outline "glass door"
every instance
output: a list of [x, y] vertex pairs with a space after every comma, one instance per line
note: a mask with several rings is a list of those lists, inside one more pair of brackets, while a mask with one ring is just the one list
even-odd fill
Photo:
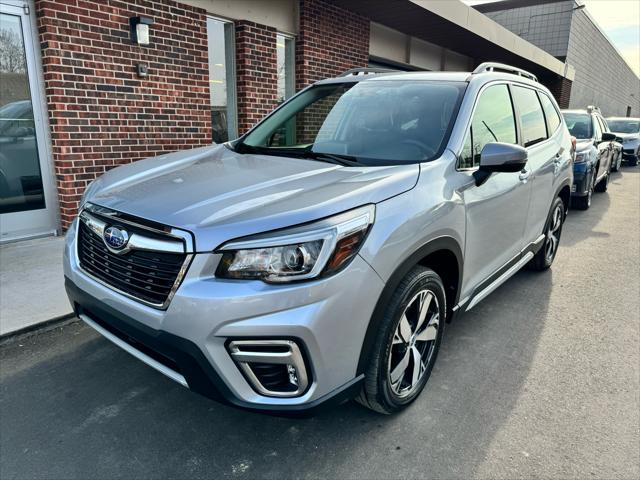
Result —
[[55, 232], [56, 227], [55, 194], [50, 168], [48, 147], [45, 138], [45, 128], [37, 64], [31, 20], [28, 8], [8, 5], [1, 2], [0, 7], [0, 242]]

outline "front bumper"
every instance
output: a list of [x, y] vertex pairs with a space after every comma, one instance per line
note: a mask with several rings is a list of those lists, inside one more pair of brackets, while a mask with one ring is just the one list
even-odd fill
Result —
[[[252, 410], [272, 412], [301, 412], [316, 409], [320, 404], [337, 402], [356, 393], [362, 378], [356, 371], [366, 330], [384, 283], [363, 259], [357, 256], [347, 268], [335, 276], [317, 281], [285, 285], [268, 285], [259, 281], [230, 281], [213, 278], [219, 256], [211, 253], [196, 254], [182, 283], [166, 310], [156, 309], [126, 297], [87, 276], [79, 267], [76, 251], [74, 226], [67, 235], [64, 262], [67, 292], [76, 313], [88, 319], [143, 354], [180, 375], [190, 389], [216, 400]], [[229, 354], [226, 345], [229, 339], [247, 339], [294, 338], [303, 348], [312, 380], [306, 391], [300, 397], [280, 398], [262, 395], [253, 389]]]
[[588, 168], [588, 164], [586, 162], [584, 163], [574, 164], [573, 183], [571, 193], [572, 197], [573, 196], [579, 197], [587, 195], [592, 180], [593, 170]]
[[638, 149], [624, 148], [622, 152], [622, 156], [624, 161], [634, 161], [640, 160], [640, 148]]

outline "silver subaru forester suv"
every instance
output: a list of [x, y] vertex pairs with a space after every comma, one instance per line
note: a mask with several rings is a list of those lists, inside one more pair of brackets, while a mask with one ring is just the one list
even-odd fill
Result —
[[82, 199], [80, 215], [68, 231], [64, 259], [67, 292], [78, 316], [97, 331], [139, 359], [191, 390], [236, 406], [264, 412], [306, 412], [353, 397], [366, 406], [385, 414], [401, 410], [418, 397], [431, 374], [447, 323], [458, 313], [470, 310], [524, 265], [540, 271], [551, 266], [557, 251], [572, 186], [572, 140], [552, 95], [530, 73], [501, 64], [483, 64], [472, 73], [383, 73], [360, 70], [317, 83], [295, 95], [237, 141], [165, 155], [116, 168], [93, 182]]

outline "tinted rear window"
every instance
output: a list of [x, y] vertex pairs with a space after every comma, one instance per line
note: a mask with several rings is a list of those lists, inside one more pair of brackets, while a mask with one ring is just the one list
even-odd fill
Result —
[[547, 123], [548, 131], [549, 136], [553, 135], [561, 123], [560, 117], [557, 111], [552, 102], [546, 94], [539, 93], [539, 95], [545, 115]]
[[564, 118], [570, 133], [578, 139], [588, 139], [593, 138], [592, 122], [590, 115], [581, 113], [563, 113]]

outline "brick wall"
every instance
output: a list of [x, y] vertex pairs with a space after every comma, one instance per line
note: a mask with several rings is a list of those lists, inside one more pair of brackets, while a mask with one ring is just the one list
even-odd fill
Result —
[[334, 77], [349, 69], [357, 67], [366, 67], [368, 63], [369, 51], [370, 22], [366, 18], [337, 6], [320, 0], [300, 0], [300, 21], [299, 34], [296, 40], [296, 89], [299, 90], [318, 80], [329, 77]]
[[249, 21], [236, 21], [235, 26], [236, 49], [237, 99], [238, 121], [238, 129], [240, 136], [274, 109], [277, 104], [277, 53], [276, 42], [277, 32], [275, 28], [257, 24]]
[[561, 78], [554, 81], [547, 85], [550, 91], [554, 96], [560, 108], [565, 109], [569, 108], [570, 102], [572, 85], [572, 81], [565, 78]]
[[[88, 182], [112, 167], [157, 154], [193, 147], [211, 142], [211, 121], [209, 100], [206, 19], [204, 11], [168, 0], [36, 0], [36, 4], [55, 168], [63, 228], [67, 228], [75, 215], [80, 197]], [[147, 16], [155, 19], [150, 31], [151, 45], [146, 47], [134, 45], [130, 42], [129, 16]], [[150, 76], [142, 80], [136, 76], [136, 63], [148, 63]]]

